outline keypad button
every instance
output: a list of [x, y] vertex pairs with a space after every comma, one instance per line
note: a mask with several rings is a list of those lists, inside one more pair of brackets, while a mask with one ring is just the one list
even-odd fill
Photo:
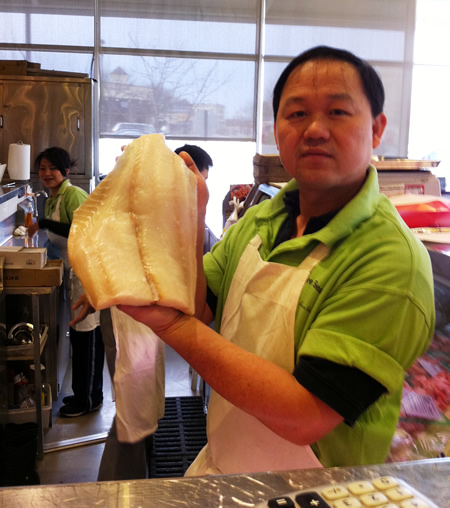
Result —
[[354, 497], [346, 497], [348, 498], [340, 499], [338, 500], [333, 503], [334, 508], [359, 508], [362, 506], [360, 500]]
[[305, 492], [307, 493], [298, 494], [295, 498], [295, 500], [301, 508], [331, 508], [329, 504], [316, 492]]
[[385, 493], [388, 498], [393, 501], [400, 501], [413, 497], [413, 495], [409, 490], [404, 487], [400, 486], [397, 487], [392, 489], [387, 490]]
[[389, 501], [387, 497], [381, 492], [372, 492], [374, 493], [365, 494], [360, 497], [361, 501], [364, 506], [368, 506], [372, 507], [374, 506], [378, 506], [384, 503], [388, 503]]
[[322, 490], [321, 494], [325, 499], [330, 500], [334, 500], [348, 496], [349, 494], [347, 489], [341, 486], [333, 486]]
[[295, 508], [295, 504], [293, 500], [289, 497], [283, 496], [285, 497], [279, 497], [271, 499], [268, 502], [268, 507], [271, 508]]
[[361, 495], [366, 493], [373, 492], [375, 489], [373, 485], [368, 481], [362, 481], [358, 482], [355, 482], [348, 485], [348, 489], [352, 494], [357, 495]]
[[374, 479], [372, 482], [375, 487], [380, 490], [384, 490], [398, 486], [398, 483], [396, 479], [390, 476], [384, 476]]

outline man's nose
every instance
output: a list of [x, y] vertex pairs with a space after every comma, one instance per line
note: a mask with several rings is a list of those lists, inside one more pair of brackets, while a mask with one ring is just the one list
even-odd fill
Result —
[[311, 116], [309, 122], [307, 126], [304, 134], [305, 138], [318, 139], [322, 138], [327, 140], [330, 134], [328, 120], [321, 115], [317, 115], [315, 116]]

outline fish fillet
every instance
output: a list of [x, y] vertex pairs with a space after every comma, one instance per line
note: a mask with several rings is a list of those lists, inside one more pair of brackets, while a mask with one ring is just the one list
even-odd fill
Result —
[[114, 169], [95, 189], [75, 212], [68, 240], [68, 251], [71, 264], [82, 284], [91, 305], [98, 310], [121, 304], [141, 306], [155, 303], [176, 308], [188, 314], [194, 314], [196, 275], [197, 198], [196, 179], [180, 157], [166, 146], [164, 135], [151, 134], [140, 137], [129, 144], [118, 160]]

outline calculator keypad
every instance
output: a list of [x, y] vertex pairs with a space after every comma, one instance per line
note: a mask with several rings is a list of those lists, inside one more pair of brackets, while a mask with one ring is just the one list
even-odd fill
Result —
[[270, 499], [257, 505], [258, 508], [266, 507], [271, 508], [375, 508], [437, 508], [435, 504], [404, 481], [390, 476], [385, 476], [369, 480], [360, 480], [321, 486], [294, 492]]

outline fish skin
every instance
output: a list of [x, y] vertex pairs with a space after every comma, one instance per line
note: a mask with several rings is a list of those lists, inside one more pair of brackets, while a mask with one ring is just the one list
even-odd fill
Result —
[[166, 146], [164, 136], [160, 134], [151, 134], [140, 137], [129, 144], [119, 158], [114, 169], [95, 189], [75, 212], [68, 240], [69, 259], [82, 284], [91, 305], [98, 310], [121, 304], [141, 306], [156, 303], [178, 309], [190, 315], [194, 314], [196, 276], [197, 198], [196, 179], [181, 158]]

